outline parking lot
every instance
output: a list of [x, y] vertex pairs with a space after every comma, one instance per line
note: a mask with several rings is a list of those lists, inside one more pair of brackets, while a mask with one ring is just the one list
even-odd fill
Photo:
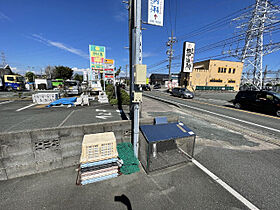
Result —
[[67, 108], [67, 106], [53, 107], [47, 108], [46, 105], [38, 105], [32, 104], [32, 100], [1, 100], [0, 103], [0, 132], [5, 132], [14, 131], [35, 129], [57, 127], [75, 125], [94, 123], [109, 121], [121, 120], [121, 114], [117, 107], [107, 104], [101, 104], [96, 101], [91, 101], [90, 106], [80, 106]]

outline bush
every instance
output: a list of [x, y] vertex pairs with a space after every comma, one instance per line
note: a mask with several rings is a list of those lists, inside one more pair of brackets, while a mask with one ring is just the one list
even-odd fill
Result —
[[[109, 103], [113, 105], [119, 104], [118, 103], [118, 99], [116, 99], [114, 86], [112, 84], [108, 84], [106, 87], [106, 93], [108, 97]], [[130, 101], [129, 95], [125, 90], [121, 89], [120, 90], [120, 97], [119, 101], [120, 100], [122, 105], [129, 105]]]
[[110, 101], [110, 100], [115, 98], [114, 86], [112, 84], [108, 84], [106, 87], [106, 93], [108, 97], [109, 101]]
[[130, 103], [130, 99], [129, 95], [125, 90], [121, 89], [120, 92], [121, 90], [121, 97], [122, 105], [129, 105]]
[[109, 103], [112, 105], [117, 105], [118, 104], [118, 100], [114, 98], [113, 98], [109, 100]]

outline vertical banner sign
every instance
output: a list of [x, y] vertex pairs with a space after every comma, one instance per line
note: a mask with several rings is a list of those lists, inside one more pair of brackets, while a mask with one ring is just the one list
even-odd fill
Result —
[[91, 68], [91, 70], [95, 70], [95, 71], [104, 69], [103, 68], [103, 62], [105, 58], [105, 47], [103, 46], [89, 45]]
[[181, 71], [184, 72], [192, 72], [193, 68], [194, 55], [195, 43], [188, 42], [184, 42], [183, 53], [182, 62], [182, 66]]
[[108, 79], [114, 79], [114, 60], [112, 59], [104, 59], [104, 70], [105, 78]]
[[163, 20], [164, 4], [164, 0], [148, 0], [148, 24], [160, 26], [163, 26]]

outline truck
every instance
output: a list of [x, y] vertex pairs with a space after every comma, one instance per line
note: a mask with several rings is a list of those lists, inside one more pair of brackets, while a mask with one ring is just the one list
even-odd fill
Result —
[[64, 84], [64, 80], [62, 79], [56, 79], [52, 80], [52, 85], [54, 88], [58, 88], [59, 86], [63, 86]]
[[79, 81], [73, 80], [66, 80], [64, 83], [64, 85], [65, 91], [67, 95], [80, 95], [82, 91]]
[[13, 90], [23, 90], [25, 86], [24, 83], [25, 80], [23, 76], [17, 75], [2, 75], [4, 76], [0, 77], [0, 87], [4, 90], [10, 91]]
[[103, 91], [102, 90], [101, 84], [99, 80], [95, 80], [91, 81], [91, 90], [95, 93], [100, 94], [98, 93]]
[[41, 90], [45, 90], [52, 89], [52, 83], [50, 79], [39, 79], [39, 78], [37, 79], [36, 77], [35, 82], [35, 89]]

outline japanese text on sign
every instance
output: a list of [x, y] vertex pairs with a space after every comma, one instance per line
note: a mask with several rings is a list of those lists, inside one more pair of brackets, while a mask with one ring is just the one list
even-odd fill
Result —
[[148, 0], [148, 24], [156, 25], [161, 26], [163, 26], [163, 20], [164, 4], [164, 0]]
[[184, 48], [182, 64], [182, 72], [192, 72], [193, 68], [194, 55], [195, 43], [185, 42], [184, 43]]

